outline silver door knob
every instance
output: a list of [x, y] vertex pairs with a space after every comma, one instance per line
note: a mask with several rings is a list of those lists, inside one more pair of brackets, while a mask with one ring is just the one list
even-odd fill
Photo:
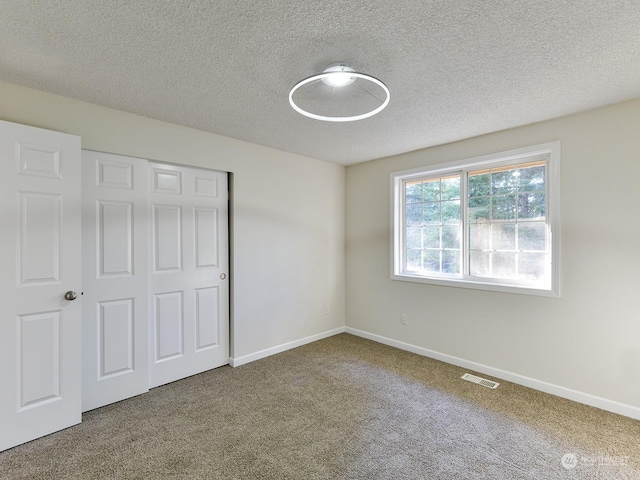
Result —
[[220, 275], [220, 279], [222, 280], [226, 279], [226, 275], [227, 274], [223, 273], [221, 274]]
[[65, 292], [64, 298], [69, 301], [72, 301], [76, 299], [77, 297], [77, 293], [74, 291], [70, 291], [72, 290]]

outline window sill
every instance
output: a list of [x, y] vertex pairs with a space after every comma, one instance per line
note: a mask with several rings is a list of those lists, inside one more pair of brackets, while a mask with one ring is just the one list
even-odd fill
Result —
[[505, 293], [530, 295], [556, 298], [560, 297], [558, 290], [550, 288], [549, 289], [541, 288], [536, 286], [507, 284], [487, 281], [488, 282], [467, 279], [453, 278], [445, 278], [425, 277], [417, 274], [401, 273], [401, 274], [391, 274], [391, 280], [419, 283], [450, 287], [464, 288]]

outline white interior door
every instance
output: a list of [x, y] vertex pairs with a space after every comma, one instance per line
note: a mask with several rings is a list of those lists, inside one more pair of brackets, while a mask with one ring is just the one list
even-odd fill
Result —
[[[0, 288], [2, 299], [0, 306], [0, 451], [78, 423], [81, 419], [81, 362], [80, 289], [81, 285], [80, 232], [80, 137], [0, 121], [0, 266]], [[74, 301], [65, 300], [66, 291], [76, 291], [79, 297]]]
[[82, 410], [86, 411], [134, 396], [148, 391], [148, 324], [147, 199], [147, 160], [84, 150], [82, 154], [83, 244], [83, 355], [83, 383]]
[[150, 386], [154, 387], [226, 364], [229, 359], [228, 229], [228, 198], [226, 173], [150, 163], [150, 210], [151, 226], [150, 273], [150, 311], [151, 349]]

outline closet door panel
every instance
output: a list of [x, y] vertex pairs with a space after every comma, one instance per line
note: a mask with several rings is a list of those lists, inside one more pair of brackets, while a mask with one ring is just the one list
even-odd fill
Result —
[[151, 163], [149, 212], [153, 222], [150, 258], [153, 263], [149, 283], [151, 294], [150, 310], [153, 316], [150, 344], [154, 350], [151, 355], [150, 376], [153, 387], [227, 364], [229, 360], [228, 223], [227, 173]]
[[148, 391], [148, 276], [147, 241], [148, 231], [147, 192], [147, 160], [98, 152], [82, 150], [83, 252], [83, 386], [82, 409], [86, 411], [134, 396]]

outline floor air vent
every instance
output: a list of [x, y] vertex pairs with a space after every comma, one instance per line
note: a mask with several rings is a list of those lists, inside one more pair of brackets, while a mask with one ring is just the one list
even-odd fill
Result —
[[468, 373], [465, 373], [461, 378], [468, 381], [484, 386], [490, 388], [495, 389], [498, 387], [499, 383], [476, 376]]

